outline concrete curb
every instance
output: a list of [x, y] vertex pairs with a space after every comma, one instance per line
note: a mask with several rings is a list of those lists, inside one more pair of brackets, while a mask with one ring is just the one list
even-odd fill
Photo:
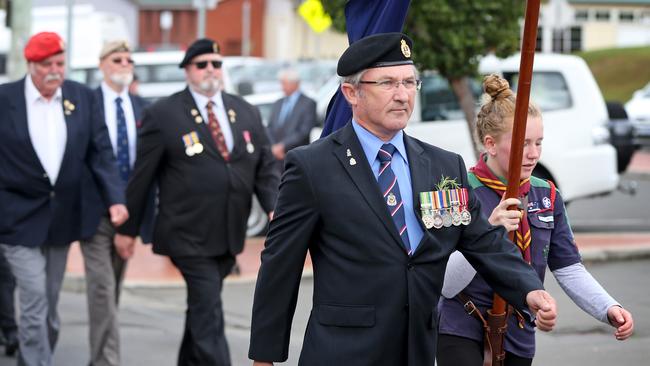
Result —
[[602, 248], [586, 248], [580, 251], [583, 261], [598, 262], [616, 260], [630, 260], [646, 258], [650, 257], [650, 243], [648, 244], [622, 245], [600, 247]]

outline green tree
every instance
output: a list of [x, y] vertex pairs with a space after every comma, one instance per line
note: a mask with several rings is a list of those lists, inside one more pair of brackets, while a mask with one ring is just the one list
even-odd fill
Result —
[[[512, 54], [519, 48], [520, 22], [523, 16], [526, 1], [520, 0], [413, 0], [410, 5], [404, 30], [414, 41], [414, 60], [421, 70], [436, 70], [449, 81], [463, 111], [470, 131], [474, 137], [474, 123], [476, 102], [469, 86], [468, 78], [477, 76], [480, 57], [489, 53], [504, 57]], [[344, 7], [346, 0], [323, 0], [324, 7], [333, 19], [334, 27], [340, 31], [345, 31]], [[474, 144], [475, 153], [478, 157], [478, 147]]]

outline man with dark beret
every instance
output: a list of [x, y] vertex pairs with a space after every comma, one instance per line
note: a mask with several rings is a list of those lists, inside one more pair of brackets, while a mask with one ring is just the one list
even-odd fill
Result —
[[0, 86], [0, 157], [0, 246], [9, 264], [18, 288], [20, 315], [18, 365], [52, 365], [52, 355], [57, 341], [60, 325], [57, 310], [57, 304], [66, 265], [67, 255], [70, 243], [81, 238], [81, 229], [83, 177], [87, 175], [96, 181], [112, 225], [122, 224], [128, 217], [124, 196], [124, 184], [119, 177], [106, 127], [101, 118], [96, 118], [92, 91], [83, 85], [64, 79], [65, 59], [64, 41], [55, 33], [41, 32], [31, 37], [24, 48], [24, 55], [28, 64], [28, 74], [23, 79]]
[[[259, 366], [287, 360], [291, 327], [305, 255], [309, 251], [313, 265], [314, 281], [313, 305], [302, 347], [299, 364], [313, 366], [324, 365], [434, 365], [437, 340], [437, 306], [447, 261], [453, 250], [459, 249], [510, 304], [535, 314], [538, 327], [550, 331], [555, 321], [555, 304], [529, 265], [524, 262], [502, 228], [491, 227], [480, 213], [480, 207], [471, 190], [462, 157], [424, 143], [404, 133], [420, 83], [412, 59], [412, 41], [401, 32], [371, 35], [350, 45], [340, 58], [337, 71], [342, 78], [341, 90], [352, 109], [353, 119], [340, 130], [308, 146], [294, 149], [288, 153], [278, 199], [262, 256], [254, 299], [249, 356]], [[448, 217], [443, 225], [432, 218], [441, 213]]]
[[156, 102], [145, 110], [139, 135], [135, 165], [127, 189], [127, 205], [133, 215], [118, 231], [115, 242], [120, 251], [128, 256], [133, 252], [133, 239], [138, 233], [145, 212], [147, 191], [153, 181], [157, 180], [159, 191], [158, 212], [154, 226], [153, 249], [155, 253], [168, 256], [181, 273], [187, 285], [187, 306], [185, 330], [178, 358], [178, 365], [230, 365], [229, 351], [225, 337], [221, 295], [222, 282], [235, 263], [235, 256], [242, 251], [253, 194], [256, 194], [263, 208], [271, 214], [277, 194], [278, 175], [275, 169], [269, 141], [258, 110], [239, 97], [222, 92], [222, 57], [217, 43], [210, 39], [199, 39], [189, 47], [180, 65], [185, 71], [188, 88]]

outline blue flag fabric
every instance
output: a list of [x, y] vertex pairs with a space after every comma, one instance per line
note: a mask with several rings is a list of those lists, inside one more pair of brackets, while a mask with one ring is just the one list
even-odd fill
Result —
[[[410, 2], [410, 0], [351, 0], [347, 2], [345, 10], [347, 34], [348, 33], [349, 45], [366, 36], [378, 33], [395, 32], [401, 32], [403, 27]], [[351, 109], [339, 89], [332, 98], [328, 106], [324, 128], [321, 137], [326, 136], [342, 127], [351, 120], [352, 114]]]

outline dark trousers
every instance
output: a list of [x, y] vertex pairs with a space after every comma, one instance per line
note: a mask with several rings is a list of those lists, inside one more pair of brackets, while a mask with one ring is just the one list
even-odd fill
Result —
[[183, 276], [187, 286], [187, 307], [184, 333], [178, 358], [178, 366], [230, 366], [230, 356], [224, 330], [224, 322], [221, 293], [223, 279], [227, 276], [235, 262], [234, 258], [229, 255], [217, 257], [175, 257], [171, 259]]
[[[444, 334], [440, 334], [438, 338], [438, 342], [436, 360], [438, 366], [483, 366], [483, 344], [477, 341], [468, 338], [455, 336]], [[532, 359], [520, 357], [506, 351], [505, 366], [528, 366], [532, 365]]]
[[9, 264], [0, 250], [0, 328], [5, 338], [15, 337], [17, 333], [17, 325], [15, 311], [14, 295], [15, 289], [15, 279], [12, 274]]

